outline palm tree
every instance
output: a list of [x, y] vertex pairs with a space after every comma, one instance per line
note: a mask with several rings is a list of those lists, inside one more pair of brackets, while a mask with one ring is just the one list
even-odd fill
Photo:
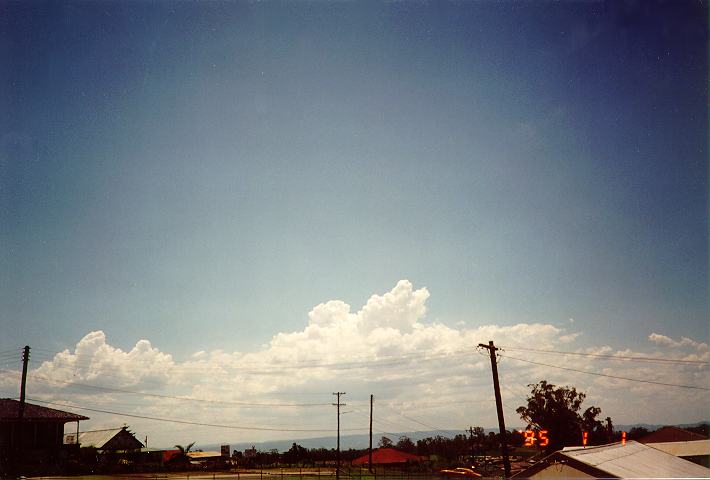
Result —
[[187, 455], [195, 444], [195, 441], [185, 446], [184, 446], [178, 444], [174, 446], [180, 451], [172, 457], [170, 461], [179, 462], [185, 462], [185, 463], [189, 462], [189, 456]]

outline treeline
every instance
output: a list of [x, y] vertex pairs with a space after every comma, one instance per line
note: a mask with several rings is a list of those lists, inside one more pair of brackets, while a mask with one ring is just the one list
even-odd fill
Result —
[[[377, 448], [394, 448], [411, 454], [430, 457], [430, 461], [439, 465], [457, 464], [474, 456], [495, 455], [500, 454], [500, 435], [493, 432], [486, 434], [482, 427], [473, 427], [469, 435], [459, 434], [451, 438], [439, 435], [414, 441], [406, 436], [401, 436], [396, 443], [386, 436], [380, 438]], [[337, 453], [335, 449], [318, 448], [308, 449], [294, 442], [289, 450], [281, 453], [277, 450], [244, 452], [234, 451], [235, 455], [240, 465], [248, 467], [270, 467], [282, 465], [315, 466], [324, 465], [333, 465], [337, 460]], [[348, 464], [353, 460], [368, 453], [368, 449], [349, 449], [340, 451], [341, 464]], [[508, 432], [507, 439], [510, 446], [522, 446], [523, 439], [520, 434]]]

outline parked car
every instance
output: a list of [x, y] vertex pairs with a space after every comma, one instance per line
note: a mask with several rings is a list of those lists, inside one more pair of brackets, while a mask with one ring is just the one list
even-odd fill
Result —
[[464, 477], [473, 478], [482, 477], [482, 475], [478, 473], [473, 469], [464, 467], [460, 467], [452, 469], [445, 469], [440, 471], [439, 474], [444, 477]]

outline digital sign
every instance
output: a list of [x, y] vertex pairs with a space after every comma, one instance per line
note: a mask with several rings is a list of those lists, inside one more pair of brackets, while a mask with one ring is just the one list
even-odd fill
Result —
[[541, 447], [547, 446], [549, 443], [549, 439], [547, 436], [548, 430], [541, 430], [537, 431], [531, 430], [526, 430], [521, 432], [524, 436], [525, 441], [524, 446], [530, 447], [536, 444]]
[[[536, 446], [543, 447], [549, 445], [549, 441], [548, 430], [526, 430], [522, 431], [518, 431], [518, 433], [522, 434], [524, 438], [524, 447], [530, 447]], [[582, 431], [581, 440], [581, 445], [587, 447], [589, 434], [587, 431]], [[621, 433], [621, 445], [626, 445], [627, 432], [623, 431]]]

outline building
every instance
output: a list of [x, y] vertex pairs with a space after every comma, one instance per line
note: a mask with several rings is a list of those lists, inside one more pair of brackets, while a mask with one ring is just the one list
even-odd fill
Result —
[[90, 419], [88, 417], [41, 406], [28, 403], [25, 404], [22, 420], [19, 418], [20, 402], [12, 399], [0, 399], [0, 448], [43, 449], [60, 450], [63, 444], [64, 427], [66, 423], [77, 422], [77, 430], [79, 421]]
[[[380, 448], [372, 451], [372, 461], [373, 465], [383, 466], [384, 465], [390, 466], [395, 465], [404, 465], [408, 463], [419, 462], [427, 459], [421, 456], [411, 454], [391, 448]], [[369, 455], [364, 455], [355, 459], [351, 463], [355, 466], [365, 466], [369, 465]]]
[[646, 445], [654, 448], [706, 467], [710, 466], [710, 438], [703, 440], [699, 440], [680, 442], [668, 442], [650, 443]]
[[629, 441], [624, 444], [620, 443], [589, 447], [567, 447], [544, 458], [534, 465], [515, 475], [516, 478], [530, 478], [534, 479], [551, 478], [710, 478], [710, 469], [704, 467], [635, 441]]
[[706, 467], [710, 466], [710, 439], [703, 435], [674, 426], [665, 426], [658, 430], [641, 437], [638, 441], [665, 452], [692, 462]]
[[30, 471], [26, 468], [32, 467], [32, 471], [41, 471], [45, 467], [52, 464], [56, 464], [65, 452], [63, 448], [63, 437], [65, 425], [70, 422], [77, 422], [77, 431], [81, 420], [88, 420], [88, 417], [28, 403], [25, 403], [22, 419], [19, 418], [20, 410], [20, 402], [15, 399], [0, 399], [0, 471], [11, 469], [21, 472]]
[[222, 454], [222, 452], [212, 451], [196, 451], [187, 453], [191, 466], [204, 469], [223, 468], [226, 464], [229, 457]]
[[70, 445], [78, 443], [82, 448], [91, 447], [95, 448], [100, 451], [139, 450], [145, 446], [124, 426], [119, 428], [91, 431], [80, 432], [77, 439], [77, 434], [73, 433], [64, 435], [64, 444]]
[[647, 444], [652, 443], [679, 442], [684, 442], [700, 440], [706, 440], [709, 438], [698, 433], [697, 433], [674, 426], [665, 426], [655, 431], [647, 434], [637, 440], [641, 443]]

